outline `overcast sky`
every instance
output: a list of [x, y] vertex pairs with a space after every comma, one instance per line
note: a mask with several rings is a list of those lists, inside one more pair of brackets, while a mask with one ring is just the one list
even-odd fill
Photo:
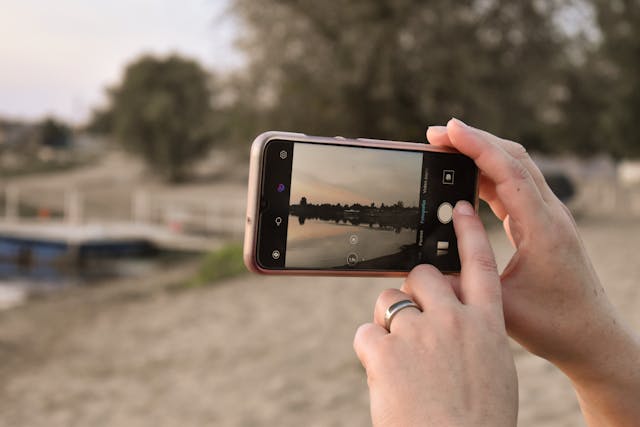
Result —
[[232, 42], [237, 27], [227, 12], [228, 0], [111, 0], [107, 1], [87, 0], [0, 0], [0, 116], [15, 118], [37, 119], [49, 114], [77, 122], [85, 120], [94, 106], [104, 101], [104, 87], [118, 82], [124, 65], [142, 53], [160, 53], [177, 52], [196, 58], [209, 68], [227, 70], [241, 63], [240, 55], [233, 49]]
[[366, 149], [309, 144], [296, 144], [293, 153], [291, 192], [290, 200], [292, 204], [297, 204], [304, 195], [309, 203], [352, 204], [357, 203], [368, 205], [374, 201], [378, 207], [382, 203], [390, 205], [402, 200], [406, 207], [417, 207], [419, 203], [422, 157], [420, 153], [373, 149]]

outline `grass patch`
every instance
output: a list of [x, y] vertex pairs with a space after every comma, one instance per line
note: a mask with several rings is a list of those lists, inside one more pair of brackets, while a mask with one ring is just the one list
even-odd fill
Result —
[[206, 285], [214, 283], [220, 280], [236, 276], [248, 272], [243, 261], [243, 249], [241, 244], [233, 243], [225, 246], [215, 251], [211, 252], [204, 257], [198, 271], [192, 279], [187, 282], [187, 286], [194, 287]]

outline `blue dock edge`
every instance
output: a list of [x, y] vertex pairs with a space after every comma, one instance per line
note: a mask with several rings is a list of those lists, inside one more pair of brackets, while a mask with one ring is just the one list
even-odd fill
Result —
[[0, 260], [12, 262], [23, 265], [35, 265], [69, 263], [74, 264], [81, 263], [86, 260], [96, 258], [115, 258], [147, 256], [156, 254], [158, 251], [154, 244], [145, 239], [135, 238], [118, 240], [98, 241], [87, 240], [77, 244], [72, 244], [64, 241], [60, 241], [28, 238], [0, 236]]

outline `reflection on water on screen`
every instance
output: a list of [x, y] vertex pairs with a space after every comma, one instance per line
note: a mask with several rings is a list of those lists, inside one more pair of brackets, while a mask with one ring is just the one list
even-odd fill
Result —
[[301, 222], [301, 217], [289, 216], [286, 262], [288, 268], [333, 268], [347, 265], [349, 255], [355, 254], [359, 263], [390, 255], [401, 253], [404, 248], [416, 243], [416, 231], [408, 228], [395, 228], [378, 224], [366, 224], [354, 225], [348, 221], [330, 221], [315, 219], [306, 219]]

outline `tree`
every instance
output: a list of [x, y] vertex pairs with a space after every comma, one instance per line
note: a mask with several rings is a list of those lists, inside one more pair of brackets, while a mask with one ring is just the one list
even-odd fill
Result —
[[445, 0], [336, 0], [328, 3], [306, 0], [233, 0], [234, 9], [246, 27], [241, 41], [249, 57], [246, 104], [263, 119], [255, 122], [259, 125], [325, 135], [363, 136], [421, 141], [427, 124], [442, 124], [453, 115], [502, 135], [520, 140], [531, 148], [545, 148], [546, 133], [544, 125], [555, 118], [548, 113], [558, 107], [552, 89], [560, 80], [564, 40], [553, 21], [557, 1], [517, 2], [502, 0], [452, 2]]
[[127, 66], [122, 83], [109, 91], [110, 105], [107, 110], [99, 111], [94, 115], [93, 128], [102, 129], [109, 129], [125, 148], [142, 157], [153, 170], [170, 181], [175, 182], [185, 179], [190, 164], [204, 154], [212, 146], [214, 135], [214, 130], [211, 124], [213, 118], [212, 95], [210, 88], [210, 76], [197, 62], [175, 55], [164, 58], [144, 56]]
[[604, 104], [597, 122], [602, 132], [601, 143], [606, 142], [611, 146], [615, 154], [620, 157], [627, 156], [640, 157], [640, 93], [640, 3], [636, 0], [592, 0], [600, 33], [602, 38], [595, 56], [599, 66], [599, 78], [608, 85], [598, 87], [600, 94], [600, 102]]
[[62, 148], [68, 146], [71, 142], [71, 131], [69, 127], [63, 123], [53, 118], [49, 117], [44, 120], [39, 126], [38, 139], [39, 144], [54, 148]]

